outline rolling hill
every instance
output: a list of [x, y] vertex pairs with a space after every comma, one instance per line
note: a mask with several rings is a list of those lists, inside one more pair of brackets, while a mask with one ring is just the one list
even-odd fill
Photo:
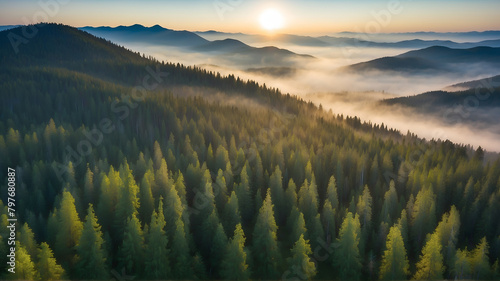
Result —
[[443, 89], [446, 91], [462, 91], [474, 88], [491, 88], [500, 87], [500, 75], [496, 75], [498, 76], [490, 77], [486, 78], [472, 81], [464, 82], [448, 86]]
[[455, 73], [459, 73], [465, 70], [469, 67], [480, 64], [482, 68], [487, 69], [491, 68], [496, 69], [500, 69], [500, 48], [484, 47], [478, 47], [467, 49], [455, 49], [439, 46], [434, 46], [428, 48], [412, 51], [393, 57], [385, 57], [344, 67], [343, 70], [353, 72], [381, 71], [386, 72], [395, 72], [409, 74]]

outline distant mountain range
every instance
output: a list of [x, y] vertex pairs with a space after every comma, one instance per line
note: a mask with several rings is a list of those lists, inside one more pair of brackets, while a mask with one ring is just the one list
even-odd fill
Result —
[[105, 38], [112, 41], [120, 44], [133, 43], [157, 45], [161, 46], [180, 47], [184, 51], [202, 53], [219, 57], [228, 61], [240, 62], [249, 65], [261, 66], [270, 65], [285, 66], [289, 65], [289, 61], [296, 59], [313, 59], [313, 56], [297, 54], [288, 50], [270, 46], [259, 48], [253, 47], [235, 39], [229, 39], [211, 41], [204, 38], [195, 33], [187, 31], [177, 31], [164, 28], [158, 25], [150, 27], [145, 27], [141, 25], [131, 25], [133, 26], [105, 27], [84, 27], [80, 29], [88, 32], [96, 36]]
[[363, 72], [374, 71], [395, 72], [407, 74], [432, 74], [438, 72], [461, 72], [465, 69], [459, 66], [476, 64], [480, 63], [483, 68], [491, 67], [500, 69], [500, 48], [484, 47], [478, 47], [467, 49], [454, 49], [446, 47], [434, 46], [425, 49], [410, 51], [394, 57], [385, 57], [344, 67], [343, 70], [350, 72]]
[[209, 41], [192, 32], [186, 31], [178, 31], [164, 28], [158, 25], [147, 27], [137, 24], [130, 26], [106, 27], [89, 27], [89, 26], [80, 28], [80, 30], [86, 31], [96, 36], [105, 38], [112, 41], [118, 41], [137, 42], [135, 43], [143, 42], [160, 45], [183, 47], [190, 47], [208, 43]]
[[[465, 42], [461, 43], [448, 40], [424, 40], [419, 36], [432, 34], [444, 36], [440, 38], [446, 38], [445, 34], [437, 33], [415, 33], [411, 39], [393, 42], [388, 40], [383, 42], [377, 41], [360, 39], [367, 37], [366, 34], [348, 33], [340, 33], [335, 36], [324, 36], [316, 37], [284, 34], [280, 34], [272, 36], [246, 34], [240, 33], [227, 33], [210, 30], [212, 31], [198, 32], [194, 32], [204, 38], [210, 40], [221, 40], [229, 38], [236, 39], [249, 44], [260, 44], [289, 45], [321, 47], [366, 47], [389, 48], [397, 48], [418, 49], [433, 46], [441, 46], [453, 48], [471, 48], [481, 46], [500, 47], [500, 31], [494, 31], [486, 33], [477, 33], [484, 36], [494, 37], [495, 39], [482, 40], [475, 42]], [[405, 33], [404, 35], [408, 36], [413, 33]], [[367, 38], [377, 39], [375, 36]], [[472, 35], [476, 33], [463, 33]], [[470, 40], [476, 38], [471, 36]]]

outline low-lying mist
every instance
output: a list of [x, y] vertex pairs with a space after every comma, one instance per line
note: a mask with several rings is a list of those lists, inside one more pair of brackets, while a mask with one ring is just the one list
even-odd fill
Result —
[[[464, 68], [461, 72], [437, 74], [420, 74], [372, 72], [368, 73], [347, 73], [339, 70], [341, 67], [386, 56], [396, 56], [409, 50], [400, 49], [352, 47], [348, 48], [287, 46], [280, 46], [296, 53], [313, 55], [316, 59], [308, 60], [298, 59], [286, 66], [294, 70], [286, 75], [276, 75], [276, 71], [271, 71], [275, 65], [255, 64], [248, 65], [211, 53], [200, 53], [180, 48], [149, 45], [134, 43], [125, 45], [133, 50], [151, 55], [161, 60], [189, 65], [194, 65], [226, 75], [233, 74], [245, 80], [250, 79], [271, 87], [279, 88], [283, 93], [289, 93], [322, 105], [325, 110], [332, 109], [333, 113], [360, 117], [364, 121], [385, 125], [399, 130], [403, 133], [410, 131], [425, 139], [448, 139], [456, 143], [470, 144], [475, 147], [480, 146], [490, 151], [500, 151], [500, 131], [497, 124], [483, 123], [476, 125], [470, 122], [464, 122], [457, 124], [448, 124], [436, 115], [432, 116], [420, 114], [411, 109], [394, 106], [380, 106], [379, 100], [402, 96], [416, 95], [425, 92], [443, 89], [452, 84], [489, 77], [498, 74], [493, 70], [476, 67]], [[187, 93], [195, 90], [177, 89], [177, 94]], [[481, 108], [474, 114], [481, 114]], [[224, 99], [219, 95], [217, 101]], [[271, 75], [266, 75], [268, 69]]]

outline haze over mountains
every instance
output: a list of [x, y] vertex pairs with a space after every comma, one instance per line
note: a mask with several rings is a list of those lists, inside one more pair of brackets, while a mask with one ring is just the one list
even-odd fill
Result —
[[[477, 79], [490, 77], [500, 72], [498, 40], [494, 39], [498, 32], [449, 34], [439, 33], [418, 33], [394, 34], [393, 39], [401, 39], [405, 36], [417, 36], [409, 40], [383, 42], [384, 34], [362, 39], [361, 34], [343, 33], [332, 36], [311, 36], [285, 35], [267, 36], [213, 31], [201, 32], [180, 31], [164, 28], [158, 25], [147, 27], [137, 24], [132, 26], [106, 27], [84, 27], [79, 29], [162, 60], [194, 65], [225, 75], [235, 74], [244, 80], [251, 79], [293, 94], [298, 95], [341, 113], [360, 116], [368, 120], [385, 123], [403, 131], [410, 129], [425, 137], [433, 138], [426, 128], [415, 125], [424, 120], [417, 118], [403, 122], [397, 122], [398, 118], [383, 111], [377, 110], [378, 101], [429, 92], [434, 92], [439, 103], [420, 105], [429, 108], [436, 108], [434, 114], [426, 116], [441, 124], [447, 131], [441, 108], [454, 105], [455, 100], [445, 93], [435, 91], [442, 89], [446, 91], [465, 90], [461, 88], [452, 89], [447, 86]], [[487, 126], [495, 126], [495, 118], [473, 117], [463, 124], [473, 130], [487, 130]], [[396, 107], [412, 108], [402, 99], [391, 105], [394, 113], [399, 112]], [[449, 39], [459, 37], [465, 40], [478, 39], [477, 43], [455, 42]], [[448, 136], [454, 140], [463, 139], [458, 133]], [[432, 36], [441, 36], [442, 40], [426, 40]], [[497, 145], [482, 145], [493, 150]], [[470, 140], [470, 143], [479, 144], [479, 140]], [[481, 126], [474, 126], [476, 121], [481, 121]], [[411, 109], [415, 114], [426, 113]], [[491, 132], [498, 131], [493, 127]]]

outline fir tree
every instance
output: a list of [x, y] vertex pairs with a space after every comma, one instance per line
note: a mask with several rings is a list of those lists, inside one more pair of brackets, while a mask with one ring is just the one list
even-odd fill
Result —
[[170, 252], [167, 248], [168, 243], [168, 239], [164, 229], [166, 224], [164, 215], [163, 214], [163, 205], [162, 198], [160, 198], [158, 209], [158, 213], [153, 210], [151, 217], [151, 221], [147, 238], [147, 243], [145, 253], [145, 271], [146, 277], [153, 279], [169, 279], [171, 273], [169, 256]]
[[387, 237], [386, 248], [383, 255], [382, 259], [382, 263], [380, 267], [380, 280], [402, 280], [406, 279], [409, 273], [409, 262], [407, 257], [404, 243], [399, 226], [396, 225], [391, 228]]
[[273, 205], [271, 199], [271, 194], [269, 188], [266, 197], [259, 212], [253, 234], [253, 249], [255, 264], [255, 273], [259, 278], [268, 279], [276, 278], [278, 275], [278, 270], [280, 255], [277, 243], [277, 226], [274, 217]]
[[246, 260], [247, 259], [247, 255], [244, 249], [245, 239], [244, 233], [242, 229], [241, 224], [237, 224], [235, 228], [233, 237], [230, 240], [224, 255], [221, 266], [221, 278], [228, 280], [248, 280], [250, 276], [250, 272], [249, 267]]
[[21, 243], [18, 240], [16, 243], [16, 264], [15, 268], [14, 273], [9, 273], [9, 277], [15, 280], [34, 280], [37, 275], [37, 270], [36, 272], [35, 266], [30, 256], [27, 251]]
[[309, 241], [304, 239], [304, 235], [300, 235], [299, 239], [296, 242], [291, 250], [291, 257], [287, 259], [288, 268], [294, 273], [302, 280], [310, 280], [317, 274], [316, 267], [315, 263], [311, 260], [309, 256], [312, 252]]
[[38, 278], [41, 280], [61, 280], [64, 274], [64, 270], [57, 262], [53, 255], [53, 253], [48, 244], [42, 241], [38, 255], [38, 261], [36, 265], [36, 268], [38, 272]]
[[122, 267], [125, 268], [126, 272], [130, 274], [140, 275], [144, 268], [144, 238], [140, 223], [136, 215], [134, 213], [127, 221], [126, 227], [125, 229], [123, 242], [119, 250], [119, 262]]
[[334, 252], [333, 264], [339, 273], [340, 280], [360, 280], [361, 260], [358, 247], [360, 238], [360, 223], [358, 217], [353, 217], [352, 213], [348, 212], [341, 226], [339, 233], [339, 237], [337, 240], [336, 249]]
[[92, 204], [88, 207], [88, 211], [80, 239], [76, 248], [76, 272], [79, 279], [106, 279], [108, 275], [108, 270], [106, 267], [106, 254], [103, 246], [104, 240], [102, 236], [101, 227], [98, 223], [96, 216], [95, 216]]
[[438, 280], [443, 278], [444, 267], [443, 262], [443, 257], [441, 253], [442, 246], [440, 242], [439, 236], [437, 233], [433, 233], [430, 238], [427, 242], [422, 250], [419, 262], [417, 264], [417, 270], [413, 278], [417, 280]]

